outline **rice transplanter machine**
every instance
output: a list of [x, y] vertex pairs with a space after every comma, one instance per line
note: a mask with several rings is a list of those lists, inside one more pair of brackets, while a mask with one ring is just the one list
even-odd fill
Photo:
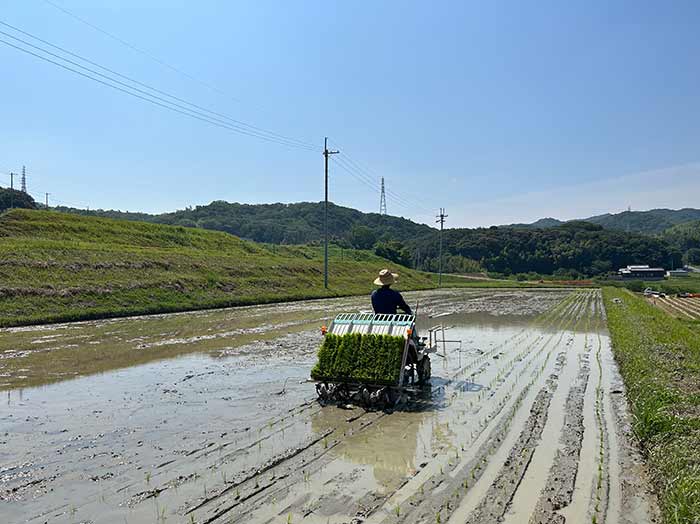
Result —
[[405, 339], [400, 371], [396, 383], [390, 384], [375, 384], [364, 381], [348, 379], [342, 380], [316, 380], [316, 391], [321, 401], [352, 402], [369, 406], [393, 406], [410, 394], [418, 393], [429, 384], [431, 373], [430, 354], [437, 352], [437, 332], [428, 329], [429, 337], [420, 337], [416, 328], [416, 315], [401, 314], [342, 313], [335, 317], [328, 328], [323, 330], [324, 334], [332, 334], [340, 336], [353, 333], [401, 336]]

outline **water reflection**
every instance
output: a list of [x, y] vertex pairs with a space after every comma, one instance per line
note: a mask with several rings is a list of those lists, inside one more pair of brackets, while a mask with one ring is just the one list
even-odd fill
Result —
[[[351, 463], [370, 467], [378, 485], [387, 490], [391, 489], [402, 479], [414, 474], [418, 466], [430, 455], [432, 447], [431, 440], [433, 432], [430, 422], [434, 420], [434, 412], [428, 409], [419, 409], [414, 411], [395, 412], [389, 416], [383, 417], [381, 421], [360, 432], [349, 437], [332, 451], [336, 457]], [[339, 409], [328, 406], [312, 418], [312, 426], [315, 432], [323, 431]]]

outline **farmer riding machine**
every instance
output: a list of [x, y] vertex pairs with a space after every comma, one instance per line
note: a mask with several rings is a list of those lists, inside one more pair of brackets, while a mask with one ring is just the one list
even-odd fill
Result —
[[416, 327], [415, 315], [402, 314], [343, 313], [336, 316], [328, 328], [322, 328], [324, 340], [318, 354], [318, 362], [311, 372], [312, 379], [316, 381], [316, 390], [321, 402], [353, 403], [372, 408], [393, 407], [409, 395], [418, 393], [429, 384], [431, 371], [429, 354], [436, 351], [431, 329], [428, 337], [419, 337]]

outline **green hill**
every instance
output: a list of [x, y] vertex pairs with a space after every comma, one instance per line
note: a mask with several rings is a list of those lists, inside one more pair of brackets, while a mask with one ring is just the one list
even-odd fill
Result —
[[[281, 244], [305, 244], [319, 241], [323, 234], [324, 207], [322, 202], [305, 202], [289, 204], [244, 204], [215, 201], [207, 205], [156, 215], [108, 210], [81, 210], [70, 208], [58, 208], [56, 210], [86, 215], [135, 220], [222, 231], [253, 241]], [[389, 239], [402, 241], [435, 230], [429, 226], [399, 217], [363, 212], [329, 203], [329, 234], [333, 240], [348, 247], [353, 244], [353, 229], [362, 226], [371, 229], [376, 240]]]
[[[684, 208], [679, 210], [667, 209], [654, 209], [646, 211], [626, 211], [614, 214], [608, 213], [579, 220], [599, 225], [608, 229], [651, 235], [658, 234], [673, 226], [694, 221], [700, 220], [700, 209]], [[553, 218], [543, 218], [529, 224], [512, 224], [511, 227], [522, 228], [551, 228], [567, 223]]]
[[684, 253], [684, 262], [692, 264], [700, 264], [700, 220], [690, 222], [684, 223], [673, 226], [664, 231], [662, 236], [665, 240], [683, 253]]
[[[509, 226], [471, 229], [449, 229], [444, 232], [444, 251], [452, 256], [460, 256], [465, 259], [476, 260], [488, 271], [507, 274], [522, 273], [556, 274], [560, 276], [592, 276], [604, 274], [630, 264], [645, 264], [678, 267], [681, 263], [681, 252], [664, 239], [638, 234], [606, 229], [598, 225], [580, 221], [566, 223], [561, 226], [543, 229], [519, 228]], [[411, 250], [418, 250], [427, 257], [437, 257], [438, 247], [437, 235], [429, 235], [408, 243]]]
[[[686, 220], [695, 210], [654, 210], [647, 212], [627, 212], [616, 215], [603, 215], [589, 219], [605, 222], [607, 227], [580, 221], [560, 222], [552, 218], [542, 219], [531, 226], [523, 225], [471, 229], [465, 228], [446, 229], [443, 268], [447, 273], [474, 273], [486, 270], [503, 274], [520, 273], [557, 274], [562, 277], [600, 275], [628, 264], [643, 263], [665, 265], [680, 264], [680, 252], [666, 240], [634, 233], [635, 228], [651, 232], [675, 220]], [[251, 205], [215, 201], [208, 205], [159, 215], [149, 215], [116, 211], [90, 211], [70, 210], [71, 212], [194, 227], [210, 230], [220, 230], [257, 241], [286, 245], [318, 242], [323, 237], [323, 203]], [[402, 265], [436, 273], [439, 266], [437, 229], [402, 218], [363, 212], [331, 204], [329, 211], [329, 231], [334, 242], [345, 247], [372, 249], [377, 255]], [[625, 231], [624, 221], [635, 218], [637, 225]], [[615, 223], [623, 224], [619, 228], [613, 227]]]
[[12, 325], [196, 309], [319, 297], [369, 293], [375, 273], [382, 267], [389, 267], [401, 273], [401, 289], [417, 289], [433, 287], [432, 276], [397, 266], [367, 251], [333, 249], [331, 253], [330, 290], [324, 290], [322, 282], [322, 251], [316, 247], [290, 247], [258, 244], [240, 239], [226, 233], [199, 229], [84, 216], [47, 211], [35, 211], [14, 209], [0, 215], [0, 325]]
[[657, 234], [661, 233], [666, 229], [675, 225], [697, 220], [700, 220], [700, 210], [690, 208], [678, 209], [680, 210], [666, 209], [654, 209], [646, 211], [626, 211], [615, 214], [607, 214], [591, 217], [584, 220], [600, 225], [606, 228], [648, 234]]

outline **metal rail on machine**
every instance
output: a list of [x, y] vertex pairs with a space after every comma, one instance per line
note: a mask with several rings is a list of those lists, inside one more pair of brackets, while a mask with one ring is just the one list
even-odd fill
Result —
[[[393, 334], [392, 332], [394, 327], [400, 327], [409, 328], [413, 326], [415, 322], [415, 316], [406, 314], [394, 314], [354, 313], [340, 313], [332, 322], [329, 328], [329, 332], [334, 334], [359, 333], [368, 334], [376, 332], [383, 334]], [[406, 336], [405, 329], [401, 335]]]
[[[334, 319], [327, 332], [340, 335], [351, 333], [357, 333], [368, 334], [372, 333], [383, 334], [389, 334], [405, 337], [405, 341], [399, 377], [399, 386], [403, 385], [404, 375], [408, 354], [408, 349], [411, 337], [408, 330], [414, 327], [415, 321], [415, 315], [403, 314], [346, 313], [341, 313]], [[402, 328], [400, 333], [393, 333], [393, 328]]]

